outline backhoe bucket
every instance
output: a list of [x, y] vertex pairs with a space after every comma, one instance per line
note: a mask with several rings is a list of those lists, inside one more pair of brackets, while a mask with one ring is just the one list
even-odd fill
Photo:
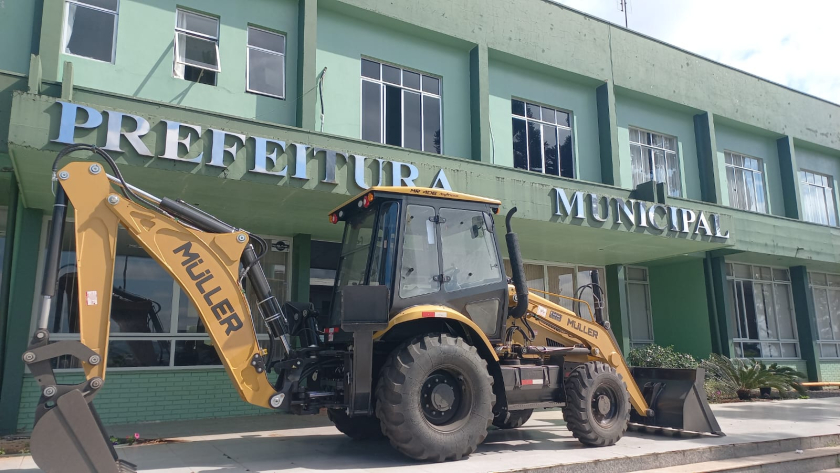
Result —
[[30, 441], [30, 448], [34, 462], [46, 473], [134, 473], [135, 465], [119, 460], [111, 443], [92, 404], [88, 403], [80, 391], [73, 389], [58, 397], [54, 407], [44, 413], [36, 422]]
[[634, 410], [631, 414], [631, 422], [648, 428], [664, 430], [663, 428], [700, 433], [709, 433], [720, 436], [724, 435], [715, 417], [708, 404], [704, 387], [705, 370], [701, 368], [695, 369], [675, 369], [634, 367], [630, 370], [654, 415], [642, 416]]

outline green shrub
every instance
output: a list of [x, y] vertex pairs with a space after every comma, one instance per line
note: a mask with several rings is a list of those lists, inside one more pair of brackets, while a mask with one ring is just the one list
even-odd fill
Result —
[[800, 382], [804, 375], [789, 367], [781, 367], [774, 363], [768, 367], [763, 362], [752, 359], [748, 360], [740, 359], [730, 359], [722, 355], [712, 354], [708, 359], [703, 361], [702, 367], [706, 369], [706, 380], [714, 380], [717, 386], [721, 386], [728, 390], [734, 390], [741, 397], [748, 398], [751, 390], [768, 387], [777, 389], [782, 396], [792, 389], [801, 395], [805, 395], [805, 391]]
[[627, 357], [627, 361], [629, 365], [639, 367], [664, 368], [687, 368], [692, 369], [697, 368], [700, 364], [692, 355], [675, 351], [673, 346], [664, 347], [656, 345], [648, 345], [631, 349]]

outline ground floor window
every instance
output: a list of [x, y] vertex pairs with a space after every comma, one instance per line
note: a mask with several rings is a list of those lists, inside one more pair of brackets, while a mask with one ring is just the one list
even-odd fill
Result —
[[630, 330], [629, 329], [631, 347], [643, 346], [654, 343], [650, 294], [650, 288], [647, 268], [631, 266], [627, 266], [625, 275], [626, 293], [629, 314]]
[[821, 358], [840, 358], [840, 275], [810, 272], [809, 276], [814, 302]]
[[799, 358], [800, 354], [793, 308], [789, 269], [733, 263], [727, 263], [728, 288], [731, 293], [729, 299], [731, 319], [731, 328], [734, 334], [733, 339], [736, 357], [749, 358]]
[[[121, 226], [118, 231], [111, 313], [110, 337], [107, 363], [109, 368], [158, 368], [196, 366], [220, 366], [221, 363], [196, 309], [174, 279], [132, 238]], [[57, 292], [52, 304], [48, 327], [54, 340], [77, 339], [79, 331], [78, 298], [76, 278], [75, 236], [72, 223], [68, 223], [63, 240]], [[273, 291], [281, 304], [286, 302], [290, 259], [290, 239], [266, 237], [271, 247], [261, 261]], [[254, 325], [261, 345], [267, 344], [268, 337], [264, 324], [257, 318]], [[56, 361], [55, 368], [80, 368], [76, 359], [65, 357]], [[256, 296], [246, 281], [245, 294], [252, 308], [256, 307]], [[46, 248], [46, 223], [43, 234], [42, 248]], [[36, 314], [40, 303], [39, 295], [36, 299]]]
[[[576, 265], [568, 265], [533, 263], [525, 263], [525, 271], [528, 288], [543, 291], [567, 297], [574, 298], [578, 288], [592, 283], [593, 271], [598, 271], [600, 285], [606, 293], [606, 273], [603, 267]], [[553, 302], [579, 314], [588, 321], [593, 319], [585, 304], [579, 308], [580, 304], [566, 298], [549, 295], [547, 298]], [[580, 296], [581, 300], [585, 301], [594, 313], [595, 303], [592, 290], [586, 288]], [[506, 275], [512, 274], [509, 259], [504, 260]], [[603, 301], [603, 318], [608, 319], [606, 301]]]

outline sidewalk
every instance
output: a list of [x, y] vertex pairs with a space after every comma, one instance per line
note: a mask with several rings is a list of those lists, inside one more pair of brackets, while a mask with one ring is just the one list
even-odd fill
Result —
[[[678, 451], [710, 446], [832, 434], [840, 434], [840, 398], [818, 399], [714, 405], [713, 409], [726, 437], [673, 438], [641, 433], [630, 432], [615, 446], [604, 448], [586, 448], [576, 441], [566, 428], [559, 410], [537, 412], [523, 428], [509, 431], [491, 430], [486, 441], [469, 459], [455, 463], [428, 464], [411, 461], [393, 450], [387, 441], [353, 441], [336, 431], [325, 416], [302, 417], [280, 415], [112, 426], [108, 430], [114, 435], [124, 437], [139, 433], [143, 438], [166, 437], [177, 441], [167, 444], [119, 448], [119, 457], [136, 464], [141, 472], [301, 472], [305, 471], [378, 472], [449, 472], [456, 468], [459, 473], [514, 470], [670, 451]], [[0, 470], [33, 473], [39, 472], [29, 456], [0, 459]]]

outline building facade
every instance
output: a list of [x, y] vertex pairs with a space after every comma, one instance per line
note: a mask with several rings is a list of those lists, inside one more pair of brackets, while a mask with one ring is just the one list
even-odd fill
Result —
[[[0, 292], [0, 413], [0, 432], [31, 429], [39, 391], [19, 359], [34, 328], [52, 193], [50, 168], [57, 151], [69, 143], [93, 143], [111, 152], [129, 181], [156, 195], [184, 199], [228, 222], [264, 236], [273, 246], [262, 262], [280, 300], [311, 301], [319, 311], [328, 311], [341, 229], [328, 222], [327, 211], [372, 185], [440, 187], [502, 200], [504, 213], [513, 205], [530, 287], [571, 297], [597, 273], [606, 294], [606, 312], [623, 351], [652, 342], [703, 357], [713, 353], [775, 361], [803, 370], [811, 380], [840, 381], [840, 261], [836, 187], [840, 172], [840, 106], [777, 85], [550, 2], [531, 0], [380, 2], [372, 0], [180, 0], [5, 0], [0, 10], [0, 220], [3, 229]], [[238, 399], [195, 312], [172, 279], [123, 232], [118, 237], [107, 383], [96, 404], [105, 424], [261, 413]], [[73, 235], [65, 236], [58, 300], [49, 321], [54, 338], [74, 338], [77, 328]], [[70, 359], [58, 365], [64, 383], [82, 376]]]

